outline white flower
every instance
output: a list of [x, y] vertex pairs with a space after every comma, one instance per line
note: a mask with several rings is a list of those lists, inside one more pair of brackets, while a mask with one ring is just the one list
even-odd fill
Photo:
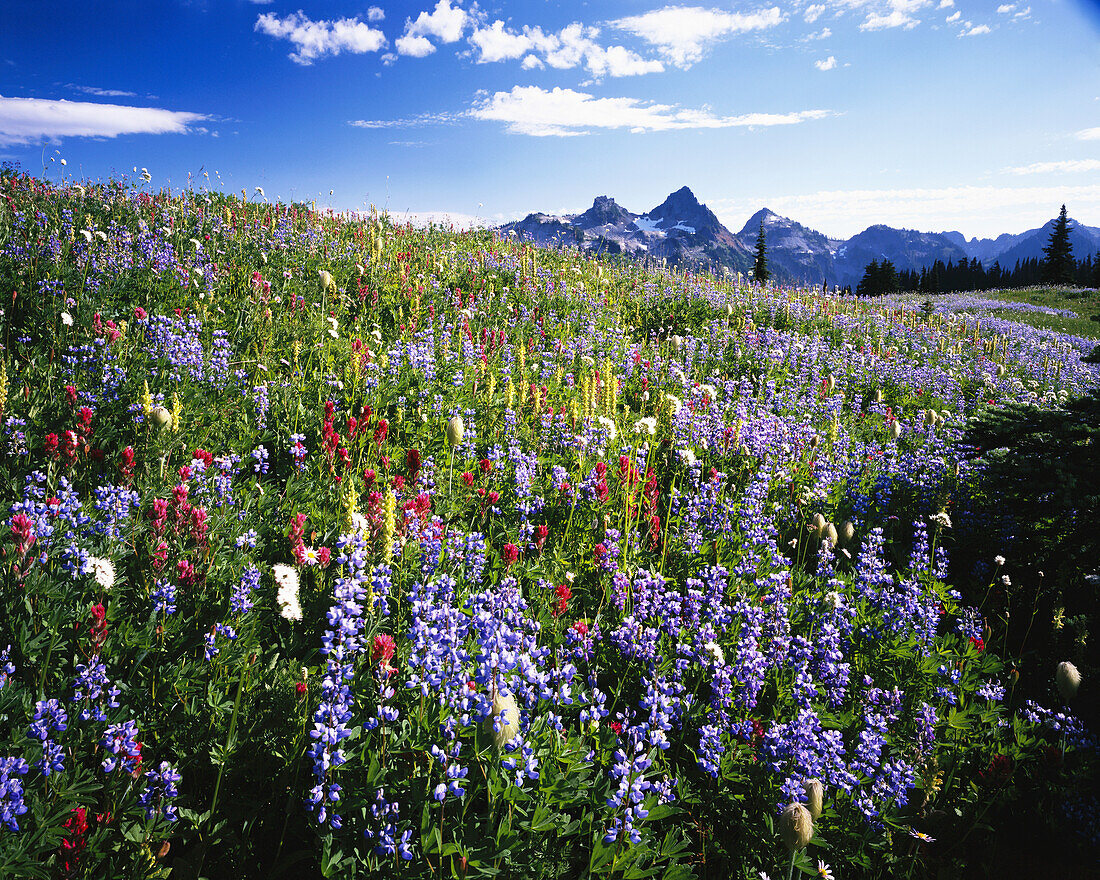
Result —
[[280, 608], [280, 613], [283, 618], [289, 621], [299, 621], [303, 618], [298, 596], [299, 582], [297, 571], [289, 565], [277, 564], [273, 566], [273, 575], [278, 587], [276, 600]]
[[697, 459], [693, 450], [689, 448], [678, 450], [678, 454], [682, 463], [689, 468], [696, 464]]
[[635, 422], [634, 427], [634, 433], [638, 434], [643, 433], [653, 436], [656, 434], [657, 420], [655, 417], [644, 417]]
[[63, 311], [60, 316], [63, 325], [68, 327], [73, 325], [73, 318], [71, 314], [66, 311]]
[[595, 367], [595, 360], [591, 356], [587, 355], [581, 355], [581, 362], [590, 367]]
[[1007, 574], [1003, 575], [1001, 579], [1003, 584], [1006, 586], [1010, 586], [1011, 584], [1010, 578]]
[[710, 654], [713, 659], [716, 666], [725, 666], [725, 661], [724, 652], [720, 646], [715, 641], [709, 641], [703, 645], [704, 651]]
[[940, 512], [929, 518], [935, 524], [941, 528], [952, 528], [952, 523], [950, 517], [946, 512]]
[[105, 232], [101, 230], [96, 230], [94, 234], [98, 238], [102, 241], [107, 241], [107, 236]]
[[146, 182], [151, 181], [151, 174], [144, 166], [141, 170], [141, 179]]
[[821, 860], [818, 860], [817, 865], [817, 875], [820, 880], [834, 880], [834, 876], [829, 866]]
[[702, 384], [699, 389], [703, 394], [709, 398], [711, 402], [715, 402], [717, 398], [717, 390], [713, 384]]
[[605, 416], [599, 416], [596, 421], [606, 430], [609, 441], [614, 441], [617, 437], [617, 429], [614, 422]]
[[259, 194], [261, 198], [265, 198], [265, 192], [263, 188], [259, 186], [255, 186], [255, 192]]
[[113, 564], [109, 559], [89, 556], [85, 568], [85, 573], [93, 573], [96, 581], [104, 590], [108, 590], [112, 587], [115, 580], [115, 569]]
[[85, 238], [86, 242], [91, 243], [93, 239], [93, 234], [91, 230], [87, 229], [80, 230], [80, 234]]
[[1006, 562], [1006, 558], [1000, 555], [994, 556], [994, 561], [995, 565], [999, 566], [1004, 566]]
[[338, 320], [334, 317], [331, 316], [326, 319], [331, 325], [327, 331], [331, 337], [335, 339], [339, 337], [338, 328]]
[[668, 402], [669, 407], [672, 414], [675, 415], [680, 411], [682, 404], [680, 398], [674, 395], [665, 393], [664, 395], [664, 400]]

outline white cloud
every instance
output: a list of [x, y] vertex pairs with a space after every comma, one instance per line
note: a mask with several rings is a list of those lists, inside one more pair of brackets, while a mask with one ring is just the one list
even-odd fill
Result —
[[780, 114], [755, 113], [729, 117], [716, 116], [708, 109], [681, 109], [674, 105], [658, 104], [633, 98], [597, 98], [587, 93], [558, 88], [548, 91], [535, 86], [514, 86], [510, 92], [497, 92], [478, 101], [468, 113], [470, 117], [481, 120], [503, 122], [511, 133], [539, 136], [571, 136], [585, 134], [594, 129], [627, 129], [634, 133], [674, 130], [789, 125], [831, 116], [830, 110], [811, 110]]
[[1049, 173], [1076, 173], [1100, 171], [1100, 159], [1085, 159], [1081, 160], [1067, 160], [1039, 162], [1024, 166], [1012, 167], [1005, 169], [1006, 173], [1021, 175]]
[[543, 32], [541, 28], [525, 26], [521, 32], [511, 31], [499, 20], [488, 27], [478, 28], [471, 34], [469, 41], [476, 51], [477, 64], [524, 58], [522, 66], [526, 69], [548, 65], [556, 69], [571, 69], [582, 64], [595, 78], [607, 75], [614, 77], [638, 75], [664, 71], [663, 63], [655, 59], [645, 59], [637, 53], [622, 46], [603, 47], [595, 40], [599, 35], [599, 29], [574, 22], [556, 34]]
[[1076, 137], [1081, 140], [1100, 140], [1100, 127], [1085, 129], [1077, 132]]
[[96, 87], [73, 85], [70, 88], [98, 97], [136, 97], [136, 93], [129, 91], [110, 89], [104, 89]]
[[424, 38], [433, 37], [442, 43], [453, 43], [461, 38], [469, 20], [468, 12], [458, 6], [452, 7], [449, 0], [438, 0], [433, 12], [422, 11], [415, 21], [406, 20], [404, 36], [412, 38]]
[[957, 10], [954, 13], [946, 18], [946, 23], [953, 23], [958, 22], [961, 18], [961, 11]]
[[0, 96], [0, 146], [32, 143], [47, 139], [70, 137], [95, 137], [106, 138], [132, 134], [182, 134], [190, 132], [193, 124], [210, 118], [203, 114], [109, 104], [28, 98], [7, 98]]
[[650, 12], [613, 21], [611, 25], [639, 37], [654, 46], [670, 63], [685, 69], [701, 59], [707, 47], [726, 36], [771, 28], [781, 23], [785, 19], [778, 7], [747, 13], [738, 13], [700, 7], [667, 6]]
[[543, 69], [545, 65], [543, 63], [538, 57], [532, 54], [529, 54], [522, 59], [521, 66], [524, 70], [538, 69]]
[[837, 191], [829, 191], [783, 196], [771, 192], [734, 199], [707, 200], [709, 205], [728, 227], [737, 228], [763, 204], [780, 214], [831, 236], [849, 237], [874, 224], [886, 224], [894, 227], [938, 231], [949, 229], [965, 230], [968, 236], [994, 236], [1007, 231], [1031, 229], [1048, 221], [1062, 203], [1072, 204], [1075, 216], [1100, 216], [1100, 184], [1077, 186], [1033, 187], [961, 186], [956, 187]]
[[826, 39], [832, 36], [831, 28], [825, 27], [819, 32], [812, 32], [802, 39], [803, 42], [811, 42]]
[[352, 126], [367, 129], [408, 128], [429, 125], [441, 125], [454, 124], [460, 117], [455, 114], [447, 113], [424, 113], [416, 116], [389, 120], [351, 120], [348, 124]]
[[289, 40], [297, 49], [288, 56], [299, 65], [311, 65], [314, 60], [330, 55], [338, 55], [345, 51], [356, 54], [378, 51], [389, 45], [382, 31], [371, 27], [357, 18], [348, 19], [312, 21], [300, 11], [281, 19], [272, 13], [261, 14], [255, 23], [254, 30], [275, 38]]
[[1016, 8], [1015, 4], [1003, 4], [998, 6], [996, 10], [998, 14], [1006, 14], [1014, 12]]
[[372, 6], [368, 9], [367, 16], [367, 20], [370, 22], [376, 22], [381, 21], [385, 18], [385, 14], [384, 10], [376, 6]]
[[834, 56], [830, 55], [827, 59], [815, 61], [814, 66], [820, 71], [829, 71], [834, 69], [837, 65], [837, 61]]
[[407, 34], [396, 39], [395, 46], [399, 54], [417, 58], [425, 57], [435, 51], [435, 47], [430, 40], [423, 36], [411, 36]]
[[941, 0], [937, 8], [941, 10], [954, 7], [954, 0]]
[[[869, 11], [865, 20], [860, 26], [860, 31], [874, 31], [902, 27], [908, 30], [913, 28], [920, 24], [920, 19], [913, 17], [919, 10], [929, 5], [932, 0], [885, 0], [885, 2], [876, 4], [877, 10]], [[859, 7], [868, 5], [858, 0], [848, 0], [848, 6]]]
[[[488, 27], [475, 29], [468, 40], [477, 51], [476, 63], [489, 63], [520, 58], [530, 51], [535, 43], [526, 27], [524, 33], [516, 33], [506, 29], [504, 21], [498, 20]], [[540, 37], [541, 30], [536, 29]]]
[[991, 29], [986, 25], [982, 24], [971, 27], [960, 35], [963, 36], [970, 36], [983, 35], [991, 33]]
[[814, 4], [807, 7], [803, 15], [805, 23], [812, 24], [826, 11], [826, 7], [821, 4]]

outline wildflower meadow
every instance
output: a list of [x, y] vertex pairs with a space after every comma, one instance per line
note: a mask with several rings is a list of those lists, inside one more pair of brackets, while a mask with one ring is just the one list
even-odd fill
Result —
[[493, 231], [403, 226], [384, 213], [345, 215], [265, 200], [262, 193], [152, 192], [141, 182], [52, 183], [8, 170], [0, 177], [2, 567], [0, 571], [0, 877], [288, 877], [716, 878], [1008, 876], [1024, 844], [1087, 877], [1100, 842], [1090, 611], [1073, 598], [1094, 584], [1087, 561], [1035, 563], [1029, 530], [989, 479], [987, 453], [966, 432], [1008, 406], [1058, 414], [1098, 386], [1100, 367], [1081, 361], [1097, 343], [987, 314], [899, 301], [877, 303], [529, 246]]

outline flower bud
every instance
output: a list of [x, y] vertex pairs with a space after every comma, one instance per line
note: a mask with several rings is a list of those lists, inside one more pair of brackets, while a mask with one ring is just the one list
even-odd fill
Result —
[[784, 810], [780, 818], [780, 832], [784, 843], [792, 853], [805, 849], [813, 837], [813, 819], [809, 810], [803, 804], [795, 802], [788, 805]]
[[1081, 674], [1073, 663], [1068, 661], [1063, 661], [1057, 665], [1055, 679], [1058, 690], [1063, 699], [1067, 702], [1076, 696], [1081, 682]]
[[453, 446], [461, 442], [464, 436], [464, 421], [461, 415], [454, 415], [447, 423], [445, 431], [448, 442]]
[[823, 809], [823, 795], [824, 791], [822, 782], [817, 779], [812, 779], [804, 782], [803, 786], [807, 797], [807, 808], [813, 820], [817, 820], [821, 816]]
[[336, 283], [331, 273], [326, 270], [318, 270], [318, 285], [321, 292], [323, 293], [336, 291]]

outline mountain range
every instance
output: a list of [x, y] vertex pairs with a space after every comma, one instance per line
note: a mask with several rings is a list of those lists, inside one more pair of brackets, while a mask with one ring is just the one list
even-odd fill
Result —
[[[959, 232], [924, 233], [876, 224], [848, 239], [834, 239], [765, 208], [753, 214], [738, 233], [731, 232], [686, 186], [670, 194], [661, 204], [642, 214], [632, 213], [607, 196], [597, 196], [590, 208], [581, 214], [559, 215], [536, 213], [500, 227], [501, 232], [543, 245], [572, 247], [588, 251], [626, 255], [704, 270], [749, 273], [754, 263], [756, 242], [762, 224], [765, 234], [768, 266], [775, 281], [856, 286], [870, 260], [890, 260], [898, 270], [919, 270], [938, 261], [957, 263], [976, 259], [989, 268], [995, 260], [1010, 270], [1019, 259], [1041, 258], [1055, 220], [1021, 234], [1003, 234], [994, 239], [967, 239]], [[1100, 251], [1100, 229], [1071, 222], [1070, 240], [1077, 259]]]

